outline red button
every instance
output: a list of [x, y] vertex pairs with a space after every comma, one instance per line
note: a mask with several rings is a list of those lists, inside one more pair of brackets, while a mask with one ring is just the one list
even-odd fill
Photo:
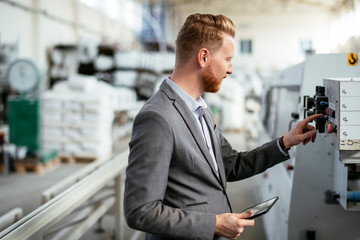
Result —
[[333, 133], [334, 132], [334, 128], [333, 124], [328, 124], [327, 128], [327, 132], [329, 133]]

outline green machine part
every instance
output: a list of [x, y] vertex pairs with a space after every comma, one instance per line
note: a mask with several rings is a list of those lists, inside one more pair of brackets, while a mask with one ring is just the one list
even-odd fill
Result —
[[40, 100], [38, 99], [16, 98], [10, 98], [8, 101], [8, 113], [9, 135], [9, 141], [14, 144], [18, 146], [26, 146], [29, 152], [35, 152], [40, 151], [41, 147], [40, 142]]

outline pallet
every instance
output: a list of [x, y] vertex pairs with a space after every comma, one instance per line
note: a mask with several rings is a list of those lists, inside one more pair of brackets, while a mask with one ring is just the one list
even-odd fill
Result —
[[[0, 173], [5, 173], [5, 169], [6, 171], [4, 164], [2, 163], [0, 163]], [[8, 172], [11, 172], [11, 169], [8, 169]]]
[[61, 155], [60, 158], [62, 163], [74, 164], [77, 163], [90, 163], [95, 161], [99, 158], [96, 156], [84, 156], [66, 155]]
[[44, 171], [56, 166], [60, 165], [60, 159], [61, 158], [57, 157], [45, 163], [40, 162], [39, 159], [35, 158], [28, 158], [20, 160], [14, 160], [14, 165], [15, 171], [16, 173], [35, 172], [39, 174], [44, 172]]
[[[0, 162], [0, 173], [5, 173], [6, 169], [4, 164], [1, 160]], [[8, 166], [7, 172], [10, 173], [11, 172], [11, 168], [12, 168], [11, 164], [9, 161]]]

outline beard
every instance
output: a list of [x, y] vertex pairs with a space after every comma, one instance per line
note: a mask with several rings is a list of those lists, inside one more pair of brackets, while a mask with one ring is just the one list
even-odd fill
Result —
[[200, 74], [200, 78], [202, 81], [204, 88], [204, 92], [216, 93], [217, 92], [220, 90], [220, 87], [224, 78], [226, 78], [226, 75], [225, 75], [219, 79], [219, 78], [216, 77], [211, 67], [209, 66], [208, 65]]

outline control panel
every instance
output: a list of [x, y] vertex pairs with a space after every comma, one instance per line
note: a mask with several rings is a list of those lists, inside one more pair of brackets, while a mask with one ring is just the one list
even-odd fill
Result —
[[315, 120], [316, 124], [315, 126], [319, 133], [325, 133], [326, 137], [337, 150], [360, 150], [360, 79], [346, 78], [341, 79], [323, 79], [323, 86], [316, 86], [316, 94], [312, 97], [308, 96], [304, 96], [304, 117], [319, 113], [323, 114], [323, 116]]

